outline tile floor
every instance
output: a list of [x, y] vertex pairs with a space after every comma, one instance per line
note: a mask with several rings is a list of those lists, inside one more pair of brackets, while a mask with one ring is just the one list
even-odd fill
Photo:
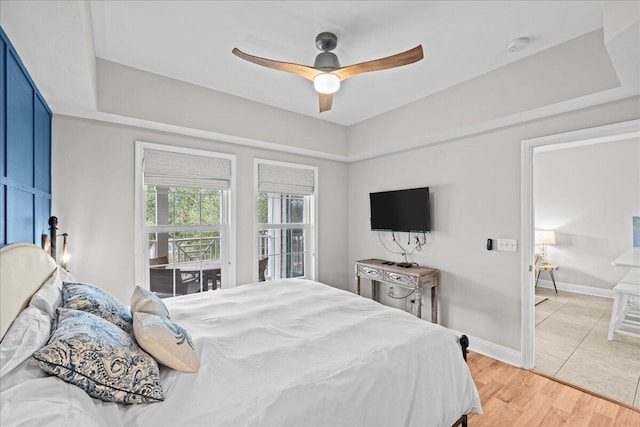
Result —
[[640, 339], [615, 333], [613, 341], [608, 341], [607, 336], [613, 300], [611, 299], [561, 291], [556, 295], [553, 289], [536, 287], [536, 295], [549, 298], [536, 305], [535, 312], [536, 321], [535, 334], [535, 370], [630, 405], [640, 408]]

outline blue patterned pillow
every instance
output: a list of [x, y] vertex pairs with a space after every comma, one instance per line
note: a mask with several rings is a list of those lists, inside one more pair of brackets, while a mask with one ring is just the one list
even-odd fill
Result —
[[107, 320], [116, 325], [128, 333], [133, 334], [132, 319], [131, 311], [121, 302], [107, 292], [91, 285], [79, 283], [69, 283], [65, 282], [62, 287], [63, 303], [64, 308], [79, 310], [88, 312]]
[[164, 394], [160, 384], [159, 369], [156, 361], [139, 347], [132, 336], [106, 320], [87, 312], [62, 308], [58, 310], [57, 326], [47, 344], [32, 355], [44, 371], [81, 388], [90, 396], [106, 401], [132, 404], [156, 402], [164, 400]]

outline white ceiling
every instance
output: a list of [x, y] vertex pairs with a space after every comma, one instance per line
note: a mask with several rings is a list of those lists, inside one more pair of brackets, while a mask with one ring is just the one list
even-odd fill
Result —
[[[21, 1], [1, 0], [0, 21], [54, 112], [74, 115], [96, 110], [96, 57], [209, 88], [312, 117], [348, 126], [423, 98], [533, 54], [603, 27], [603, 1], [244, 1]], [[311, 65], [316, 55], [315, 35], [323, 30], [337, 33], [339, 40], [336, 52], [343, 66], [391, 55], [422, 44], [425, 54], [424, 60], [404, 67], [359, 75], [345, 81], [335, 97], [332, 111], [319, 114], [316, 94], [310, 82], [292, 74], [276, 71], [243, 61], [230, 53], [233, 47], [258, 56]], [[506, 43], [518, 37], [530, 37], [531, 44], [521, 52], [511, 53], [505, 49]]]
[[[122, 1], [92, 2], [90, 7], [95, 55], [108, 60], [310, 116], [345, 125], [350, 125], [425, 97], [535, 53], [602, 27], [602, 3], [597, 1], [378, 1], [321, 2], [317, 1]], [[361, 75], [345, 81], [335, 97], [332, 111], [320, 114], [316, 95], [311, 83], [297, 76], [248, 63], [232, 55], [231, 51], [235, 46], [250, 54], [290, 62], [312, 65], [316, 54], [315, 35], [323, 30], [337, 33], [339, 41], [335, 51], [343, 66], [391, 55], [422, 44], [425, 54], [425, 60], [400, 68]], [[517, 37], [529, 37], [532, 43], [520, 53], [509, 53], [505, 48], [506, 43]], [[55, 98], [51, 103], [69, 104]]]

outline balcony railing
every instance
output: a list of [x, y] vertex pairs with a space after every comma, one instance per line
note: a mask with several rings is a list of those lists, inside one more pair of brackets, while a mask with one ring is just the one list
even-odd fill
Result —
[[[168, 238], [168, 257], [170, 263], [180, 263], [207, 260], [216, 260], [221, 259], [221, 237], [215, 237], [213, 238], [180, 238], [178, 239]], [[150, 257], [153, 258], [163, 255], [157, 253], [157, 240], [149, 240], [150, 250]]]
[[286, 242], [286, 238], [281, 241], [282, 247], [275, 248], [275, 243], [276, 239], [274, 234], [283, 230], [263, 229], [258, 237], [259, 239], [259, 259], [269, 258], [267, 275], [272, 279], [303, 276], [305, 274], [304, 265], [305, 253], [304, 234], [293, 233], [288, 237], [290, 245], [287, 251]]
[[[289, 238], [290, 246], [288, 251], [278, 248], [272, 247], [274, 236], [267, 234], [259, 234], [258, 241], [259, 259], [269, 258], [267, 277], [275, 278], [300, 276], [305, 274], [304, 267], [305, 249], [304, 234], [292, 233]], [[221, 237], [212, 238], [190, 238], [168, 239], [168, 253], [169, 263], [176, 264], [197, 261], [221, 259]], [[157, 240], [150, 240], [150, 258], [155, 258], [161, 255], [157, 253]], [[268, 230], [261, 230], [267, 233]]]

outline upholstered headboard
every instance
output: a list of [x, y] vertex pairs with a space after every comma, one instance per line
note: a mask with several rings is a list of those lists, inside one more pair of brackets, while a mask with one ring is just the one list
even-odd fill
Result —
[[56, 269], [56, 263], [42, 248], [30, 243], [17, 243], [0, 248], [0, 338], [4, 336], [12, 322], [27, 305], [31, 297]]

